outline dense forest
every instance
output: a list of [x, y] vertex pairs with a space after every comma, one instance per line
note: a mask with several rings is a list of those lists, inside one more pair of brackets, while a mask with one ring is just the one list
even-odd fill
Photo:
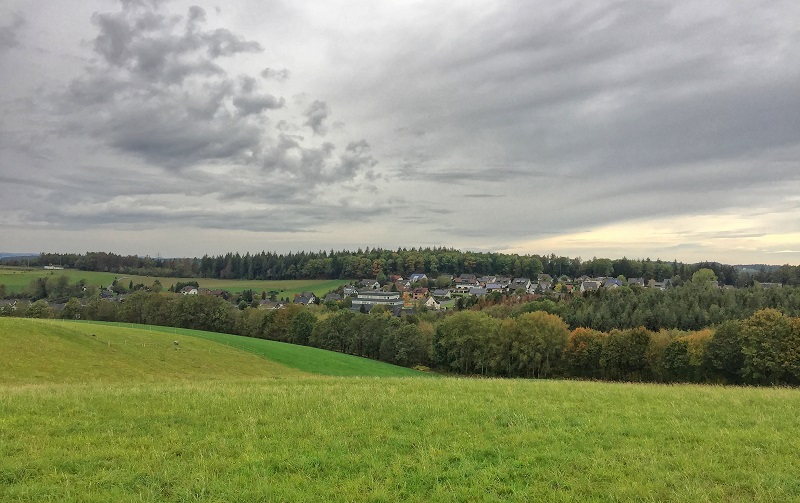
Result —
[[80, 270], [167, 277], [276, 280], [287, 279], [345, 279], [370, 278], [382, 280], [392, 275], [408, 276], [413, 273], [423, 273], [435, 277], [441, 274], [458, 275], [465, 273], [501, 275], [534, 278], [542, 272], [557, 278], [563, 276], [574, 278], [584, 275], [592, 277], [618, 277], [686, 281], [699, 269], [708, 268], [714, 271], [720, 283], [739, 287], [750, 286], [754, 281], [800, 286], [800, 266], [759, 266], [758, 270], [740, 270], [733, 266], [712, 262], [689, 264], [646, 259], [621, 259], [593, 258], [588, 260], [550, 255], [526, 255], [461, 251], [448, 248], [370, 249], [353, 251], [327, 251], [280, 254], [271, 252], [252, 254], [228, 253], [224, 255], [168, 259], [120, 255], [102, 252], [79, 254], [44, 253], [39, 256], [7, 260], [2, 263], [10, 265], [46, 266], [51, 264]]

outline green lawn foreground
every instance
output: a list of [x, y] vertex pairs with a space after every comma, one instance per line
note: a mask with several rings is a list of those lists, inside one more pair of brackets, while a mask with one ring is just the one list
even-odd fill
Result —
[[302, 377], [295, 380], [222, 381], [0, 388], [0, 502], [76, 501], [87, 502], [126, 501], [592, 501], [783, 502], [800, 501], [800, 391], [787, 389], [745, 389], [698, 386], [666, 386], [581, 382], [472, 379], [383, 379]]

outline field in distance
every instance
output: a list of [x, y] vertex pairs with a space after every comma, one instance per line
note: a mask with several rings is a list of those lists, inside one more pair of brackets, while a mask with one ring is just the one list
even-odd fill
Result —
[[318, 296], [322, 296], [326, 293], [350, 282], [346, 280], [275, 280], [271, 281], [253, 280], [229, 280], [201, 278], [152, 277], [148, 276], [127, 275], [104, 272], [84, 271], [68, 269], [58, 270], [49, 270], [28, 268], [6, 267], [0, 267], [0, 284], [5, 284], [7, 293], [12, 294], [23, 291], [33, 279], [65, 276], [69, 277], [72, 284], [84, 278], [89, 284], [105, 287], [109, 285], [116, 279], [126, 286], [131, 282], [135, 285], [140, 283], [149, 287], [158, 278], [165, 290], [178, 282], [197, 281], [200, 287], [212, 289], [222, 289], [234, 293], [250, 289], [258, 293], [274, 291], [278, 292], [278, 297], [287, 297], [291, 300], [295, 295], [305, 291], [311, 291]]
[[[48, 355], [51, 362], [61, 357], [64, 383], [43, 384], [33, 375], [0, 385], [0, 501], [599, 501], [800, 501], [800, 390], [783, 388], [742, 388], [682, 385], [672, 386], [587, 382], [448, 378], [426, 379], [313, 376], [280, 366], [258, 378], [244, 369], [263, 370], [250, 358], [265, 358], [220, 343], [179, 334], [181, 347], [192, 347], [198, 358], [209, 343], [222, 347], [214, 358], [237, 357], [241, 370], [204, 373], [186, 364], [189, 379], [173, 371], [156, 372], [157, 379], [133, 377], [123, 380], [101, 374], [81, 378], [79, 366], [112, 356], [101, 352], [84, 359], [71, 346], [56, 346], [66, 336], [58, 330], [88, 330], [108, 338], [128, 330], [164, 340], [165, 351], [187, 356], [190, 352], [169, 347], [176, 334], [100, 325], [19, 320], [35, 327], [10, 328], [6, 319], [0, 319], [0, 340], [25, 337], [40, 350], [2, 345], [0, 368]], [[147, 347], [128, 353], [128, 360], [153, 359]], [[80, 344], [93, 345], [92, 336], [81, 332]], [[166, 356], [163, 365], [179, 363]]]

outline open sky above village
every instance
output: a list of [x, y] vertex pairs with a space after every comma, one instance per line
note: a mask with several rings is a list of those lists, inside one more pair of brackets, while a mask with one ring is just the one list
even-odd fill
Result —
[[59, 2], [40, 0], [9, 0], [0, 9], [0, 252], [112, 252], [124, 254], [179, 256], [243, 252], [444, 246], [467, 250], [596, 257], [781, 264], [800, 264], [800, 2], [592, 1], [256, 1], [196, 2], [143, 0]]

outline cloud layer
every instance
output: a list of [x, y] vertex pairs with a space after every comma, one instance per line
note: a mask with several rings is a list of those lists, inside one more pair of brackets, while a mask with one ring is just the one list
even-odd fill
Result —
[[[358, 2], [347, 6], [234, 2], [222, 7], [145, 0], [87, 4], [76, 10], [52, 4], [37, 10], [18, 0], [0, 20], [0, 71], [10, 77], [3, 83], [0, 190], [7, 233], [23, 236], [22, 228], [67, 228], [93, 239], [112, 230], [191, 229], [214, 240], [214, 229], [230, 229], [218, 251], [253, 246], [247, 233], [262, 237], [266, 249], [279, 233], [283, 249], [376, 246], [441, 245], [475, 249], [506, 249], [534, 253], [646, 255], [663, 258], [727, 260], [747, 254], [798, 261], [800, 254], [777, 252], [800, 249], [797, 209], [800, 184], [800, 59], [799, 4], [785, 0], [765, 6], [754, 0], [728, 5], [652, 1], [582, 2], [426, 2], [422, 4]], [[721, 221], [738, 222], [734, 230], [714, 229]]]

